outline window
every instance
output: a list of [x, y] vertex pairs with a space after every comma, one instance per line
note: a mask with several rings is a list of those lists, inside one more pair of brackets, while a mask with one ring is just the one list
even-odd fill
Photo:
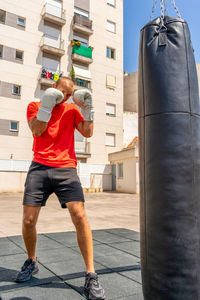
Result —
[[0, 58], [4, 57], [3, 56], [3, 45], [0, 45]]
[[61, 61], [57, 60], [51, 58], [45, 57], [43, 55], [42, 60], [42, 67], [46, 69], [47, 71], [52, 72], [60, 72], [60, 62]]
[[107, 133], [106, 134], [106, 146], [115, 146], [115, 134]]
[[23, 60], [23, 51], [17, 50], [16, 51], [16, 59]]
[[116, 116], [116, 105], [114, 104], [106, 103], [106, 115], [111, 116]]
[[75, 79], [75, 83], [77, 86], [84, 87], [90, 89], [91, 87], [91, 82], [90, 81], [79, 78], [77, 78]]
[[17, 121], [11, 121], [10, 124], [10, 131], [19, 131], [19, 122]]
[[17, 85], [13, 85], [13, 94], [16, 95], [20, 95], [21, 93], [21, 86]]
[[106, 54], [108, 58], [115, 59], [115, 49], [108, 47], [107, 48], [107, 54]]
[[106, 76], [106, 87], [111, 89], [115, 89], [116, 87], [116, 76], [108, 74]]
[[118, 166], [118, 178], [123, 178], [123, 163], [119, 163]]
[[77, 15], [84, 18], [89, 19], [89, 13], [86, 11], [76, 7], [74, 9], [74, 15]]
[[18, 17], [17, 22], [18, 25], [25, 27], [25, 19], [21, 17]]
[[5, 24], [6, 12], [4, 10], [0, 10], [0, 23], [1, 23]]
[[76, 35], [74, 35], [73, 38], [73, 40], [78, 41], [80, 41], [82, 45], [83, 46], [88, 47], [88, 39], [81, 37], [80, 37]]
[[107, 0], [107, 4], [113, 7], [117, 6], [116, 5], [116, 0]]
[[57, 0], [46, 0], [45, 3], [46, 1], [45, 8], [46, 6], [46, 11], [47, 13], [57, 17], [62, 18], [62, 2]]
[[106, 29], [111, 32], [116, 33], [116, 24], [113, 22], [107, 20], [107, 22]]

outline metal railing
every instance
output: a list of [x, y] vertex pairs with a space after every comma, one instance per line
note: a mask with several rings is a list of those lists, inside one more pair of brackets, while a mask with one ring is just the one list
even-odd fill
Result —
[[75, 83], [77, 86], [86, 88], [91, 89], [91, 81], [85, 80], [78, 78], [76, 78]]
[[79, 16], [80, 15], [74, 15], [74, 19], [72, 20], [74, 20], [74, 24], [75, 24], [82, 25], [80, 26], [86, 27], [90, 29], [92, 29], [92, 20], [87, 19]]
[[64, 19], [65, 19], [66, 15], [66, 11], [63, 9], [54, 5], [47, 3], [43, 6], [42, 13], [43, 16], [46, 13], [50, 14], [50, 15]]

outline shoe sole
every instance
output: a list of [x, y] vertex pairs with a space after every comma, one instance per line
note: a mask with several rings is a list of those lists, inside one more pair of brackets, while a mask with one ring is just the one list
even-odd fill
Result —
[[32, 275], [34, 275], [38, 273], [39, 271], [39, 269], [35, 271], [31, 274], [30, 278], [29, 278], [25, 280], [15, 280], [16, 283], [22, 283], [28, 281], [32, 278]]
[[[105, 300], [106, 299], [105, 296], [104, 297], [96, 298], [87, 298], [90, 300]], [[84, 290], [85, 291], [89, 294], [89, 292], [85, 287]]]

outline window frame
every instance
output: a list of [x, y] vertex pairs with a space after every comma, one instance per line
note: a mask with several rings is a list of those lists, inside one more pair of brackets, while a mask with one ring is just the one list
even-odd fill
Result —
[[[26, 18], [18, 16], [17, 19], [17, 25], [18, 25], [25, 28], [26, 24]], [[21, 23], [20, 23], [19, 19], [24, 20], [24, 25]]]
[[107, 113], [107, 108], [106, 111], [106, 115], [110, 117], [116, 117], [116, 104], [106, 102], [106, 106], [109, 105], [115, 106], [114, 107], [114, 114], [111, 114]]
[[[11, 120], [10, 123], [10, 131], [15, 132], [19, 132], [19, 121], [17, 121]], [[17, 125], [17, 129], [13, 129], [12, 127], [12, 123], [16, 123]]]
[[[13, 84], [12, 89], [12, 94], [14, 95], [21, 96], [21, 86], [16, 84]], [[14, 87], [18, 87], [19, 89], [19, 93], [15, 93], [14, 91]]]
[[[74, 9], [74, 15], [76, 15], [88, 20], [89, 20], [89, 12], [83, 9], [79, 8], [75, 6]], [[81, 14], [81, 12], [88, 14], [87, 18], [85, 15]], [[75, 11], [76, 10], [78, 11]]]
[[[110, 59], [116, 60], [116, 49], [108, 46], [106, 46], [106, 57]], [[110, 55], [114, 49], [114, 57], [109, 56], [107, 55], [108, 53], [108, 49], [112, 50], [110, 51]]]
[[4, 14], [4, 20], [2, 22], [0, 18], [0, 24], [5, 24], [6, 20], [6, 11], [2, 9], [0, 9], [0, 12], [1, 10]]
[[[90, 89], [91, 89], [91, 80], [89, 80], [81, 78], [77, 75], [75, 79], [75, 85], [79, 87]], [[83, 85], [77, 83], [80, 83], [82, 81], [85, 83], [87, 83], [85, 87], [84, 83]]]
[[110, 3], [108, 3], [109, 0], [107, 0], [107, 6], [108, 5], [114, 8], [116, 8], [116, 0], [114, 0], [115, 4], [114, 5]]
[[110, 147], [116, 147], [116, 135], [117, 134], [111, 133], [106, 132], [106, 136], [108, 136], [109, 135], [114, 137], [114, 145], [108, 145], [105, 141], [105, 146]]
[[[118, 179], [123, 179], [124, 178], [124, 174], [123, 170], [124, 172], [123, 168], [124, 170], [123, 162], [119, 162], [121, 163], [117, 163], [117, 171]], [[121, 171], [120, 169], [121, 166]]]
[[[15, 58], [17, 60], [23, 61], [24, 57], [24, 51], [16, 49]], [[17, 52], [20, 53], [22, 53], [22, 58], [18, 58], [17, 56]]]
[[3, 45], [0, 45], [0, 49], [1, 49], [2, 46], [2, 51], [0, 50], [1, 56], [0, 54], [0, 59], [3, 59]]
[[110, 32], [116, 34], [116, 23], [112, 21], [107, 19], [106, 21], [107, 23], [105, 24], [108, 25], [108, 23], [111, 23], [115, 25], [115, 30], [113, 31], [109, 30], [106, 25], [106, 29], [109, 33]]
[[[108, 74], [106, 74], [106, 87], [107, 89], [116, 90], [117, 84], [117, 79], [116, 75]], [[115, 84], [113, 85], [108, 84], [109, 78], [109, 76], [112, 76], [115, 82]]]

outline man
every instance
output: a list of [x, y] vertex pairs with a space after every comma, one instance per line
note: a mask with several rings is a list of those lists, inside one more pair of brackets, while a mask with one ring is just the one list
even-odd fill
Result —
[[[84, 208], [84, 196], [76, 168], [77, 164], [74, 147], [74, 132], [75, 128], [85, 137], [91, 137], [93, 133], [93, 116], [94, 112], [92, 102], [92, 96], [89, 90], [84, 89], [74, 92], [74, 85], [71, 79], [67, 77], [63, 77], [53, 84], [53, 87], [46, 90], [40, 102], [30, 102], [27, 109], [27, 118], [29, 126], [33, 134], [34, 141], [33, 145], [34, 157], [26, 178], [23, 205], [23, 237], [27, 252], [28, 257], [17, 276], [16, 281], [23, 282], [28, 280], [39, 271], [36, 256], [36, 244], [37, 240], [36, 225], [41, 207], [45, 205], [50, 194], [55, 193], [59, 200], [62, 208], [68, 208], [72, 221], [75, 225], [78, 244], [86, 266], [85, 283], [84, 288], [89, 294], [89, 299], [105, 299], [104, 291], [99, 283], [97, 274], [95, 272], [93, 258], [93, 253], [92, 234], [87, 219]], [[73, 94], [75, 104], [65, 103]], [[83, 116], [81, 113], [77, 105], [83, 109]]]

